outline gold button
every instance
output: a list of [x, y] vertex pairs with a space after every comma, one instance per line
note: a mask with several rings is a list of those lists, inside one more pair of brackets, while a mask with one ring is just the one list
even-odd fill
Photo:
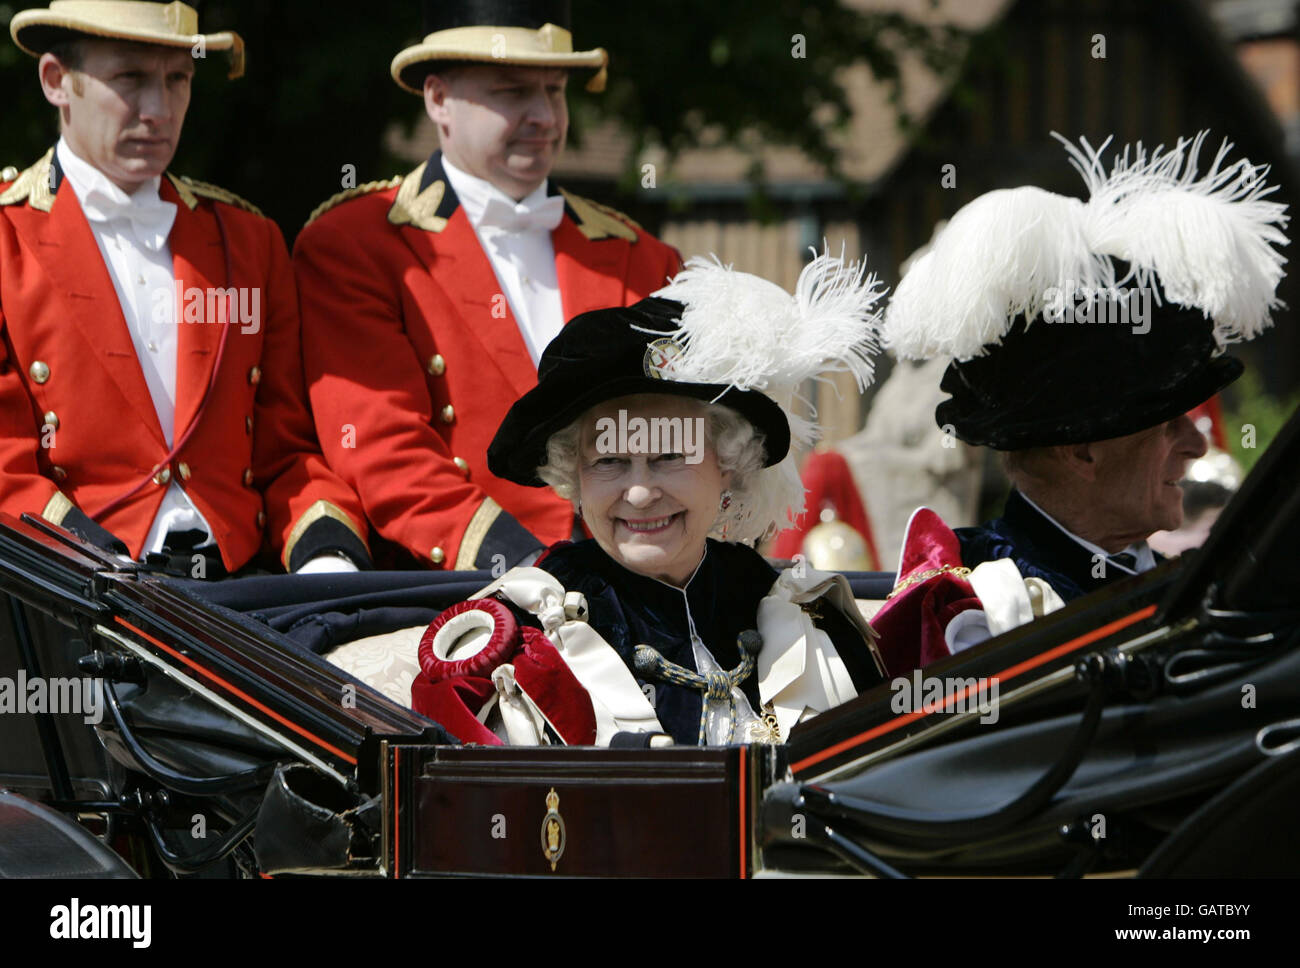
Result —
[[53, 410], [45, 413], [43, 418], [44, 426], [56, 430], [60, 427], [60, 422], [57, 415]]
[[251, 469], [245, 469], [243, 476], [243, 482], [245, 486], [252, 486], [254, 476]]
[[468, 462], [464, 459], [460, 457], [454, 457], [454, 463], [460, 471], [468, 476], [470, 468]]
[[255, 386], [260, 383], [262, 374], [262, 372], [259, 367], [255, 365], [249, 370], [248, 377], [248, 383]]
[[161, 486], [169, 483], [171, 479], [171, 472], [169, 468], [164, 467], [159, 472], [154, 475], [153, 479], [154, 483]]
[[435, 354], [429, 361], [427, 365], [428, 372], [432, 375], [437, 376], [441, 376], [445, 373], [446, 365], [443, 355]]
[[455, 415], [454, 406], [450, 405], [445, 406], [441, 412], [441, 419], [444, 423], [449, 424], [454, 423]]
[[436, 565], [441, 565], [445, 559], [445, 554], [442, 548], [436, 546], [431, 550], [430, 555], [431, 561]]
[[265, 511], [259, 511], [257, 517], [257, 526], [260, 528], [264, 528], [266, 524], [267, 518]]
[[183, 481], [189, 481], [191, 477], [191, 471], [189, 465], [184, 462], [178, 463], [178, 471], [180, 476]]
[[68, 476], [67, 471], [63, 468], [59, 466], [53, 466], [51, 469], [51, 475], [54, 480], [61, 482], [65, 481]]
[[44, 384], [49, 380], [51, 373], [49, 366], [42, 361], [37, 360], [30, 365], [29, 373], [34, 382], [38, 384]]
[[0, 170], [0, 181], [9, 182], [15, 181], [20, 173], [16, 167], [8, 166]]
[[245, 422], [246, 434], [251, 435], [253, 427], [253, 420], [252, 416], [246, 416]]

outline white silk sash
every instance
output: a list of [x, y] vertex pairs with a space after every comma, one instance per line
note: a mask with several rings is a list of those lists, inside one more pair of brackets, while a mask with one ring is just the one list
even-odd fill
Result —
[[776, 717], [781, 741], [786, 741], [793, 725], [854, 698], [857, 693], [846, 667], [827, 634], [819, 629], [803, 606], [818, 600], [838, 609], [860, 632], [879, 670], [884, 667], [875, 646], [876, 635], [855, 606], [846, 577], [801, 566], [798, 575], [793, 568], [782, 572], [758, 607], [758, 628], [764, 643], [758, 658], [759, 692], [763, 706], [770, 702]]

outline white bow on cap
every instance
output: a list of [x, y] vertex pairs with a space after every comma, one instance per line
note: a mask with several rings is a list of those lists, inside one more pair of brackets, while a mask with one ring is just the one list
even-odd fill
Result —
[[151, 251], [158, 251], [165, 245], [174, 222], [177, 208], [175, 204], [164, 201], [155, 194], [152, 198], [116, 197], [97, 187], [91, 189], [82, 201], [82, 209], [88, 220], [94, 222], [111, 222], [117, 219], [123, 219], [129, 222], [133, 234], [142, 247]]
[[505, 198], [494, 195], [488, 199], [479, 225], [479, 229], [495, 229], [507, 232], [523, 232], [539, 230], [551, 232], [558, 226], [563, 216], [565, 202], [562, 196], [547, 196], [537, 203], [514, 203]]

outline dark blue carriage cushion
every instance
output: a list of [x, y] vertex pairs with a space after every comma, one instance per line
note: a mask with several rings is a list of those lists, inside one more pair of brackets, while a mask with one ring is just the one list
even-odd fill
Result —
[[267, 575], [213, 582], [167, 579], [167, 583], [192, 599], [204, 601], [237, 614], [246, 626], [261, 624], [280, 633], [301, 650], [322, 654], [347, 641], [430, 623], [443, 609], [472, 595], [492, 580], [489, 572], [371, 572], [313, 575]]
[[[494, 579], [488, 571], [456, 572], [372, 571], [342, 574], [308, 575], [269, 575], [210, 582], [170, 579], [160, 579], [190, 598], [205, 601], [237, 614], [247, 628], [260, 624], [283, 634], [296, 648], [320, 655], [348, 641], [432, 622], [442, 610], [471, 596]], [[856, 598], [884, 599], [894, 585], [894, 573], [846, 573]]]

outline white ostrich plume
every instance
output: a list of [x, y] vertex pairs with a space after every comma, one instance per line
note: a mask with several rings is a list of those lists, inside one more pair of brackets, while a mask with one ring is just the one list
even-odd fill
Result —
[[985, 353], [985, 347], [1000, 342], [1021, 314], [1031, 321], [1066, 287], [1087, 295], [1114, 284], [1111, 262], [1091, 251], [1085, 233], [1083, 202], [1032, 187], [988, 191], [961, 208], [933, 241], [928, 252], [918, 258], [901, 281], [887, 311], [883, 333], [885, 346], [899, 358], [923, 360], [943, 356], [964, 360]]
[[1090, 191], [1084, 220], [1089, 241], [1096, 252], [1128, 261], [1137, 286], [1153, 286], [1170, 302], [1199, 310], [1213, 322], [1219, 345], [1254, 338], [1271, 324], [1271, 311], [1280, 305], [1276, 293], [1286, 259], [1276, 247], [1288, 244], [1286, 205], [1266, 200], [1278, 187], [1266, 185], [1267, 166], [1253, 166], [1245, 158], [1226, 164], [1231, 143], [1223, 141], [1207, 173], [1198, 178], [1198, 156], [1208, 133], [1204, 130], [1191, 139], [1180, 139], [1171, 150], [1158, 147], [1148, 156], [1140, 143], [1119, 153], [1108, 176], [1100, 159], [1110, 139], [1094, 150], [1084, 138], [1077, 147], [1055, 132]]
[[820, 435], [816, 424], [793, 414], [793, 401], [804, 383], [838, 371], [852, 374], [861, 392], [871, 383], [874, 357], [879, 348], [880, 312], [875, 308], [885, 293], [875, 274], [867, 275], [863, 263], [814, 251], [814, 259], [802, 270], [793, 295], [768, 280], [724, 266], [717, 258], [692, 257], [670, 284], [652, 295], [678, 301], [684, 305], [679, 327], [667, 335], [681, 348], [658, 372], [667, 380], [721, 385], [764, 392], [781, 406], [791, 427], [791, 451], [780, 463], [761, 471], [748, 500], [720, 519], [720, 531], [730, 541], [760, 540], [789, 525], [804, 508], [804, 489], [797, 470], [796, 450], [810, 448]]
[[878, 351], [879, 314], [874, 308], [885, 292], [874, 275], [866, 275], [864, 265], [824, 253], [816, 256], [801, 272], [793, 296], [771, 281], [724, 266], [717, 258], [692, 257], [669, 285], [653, 294], [683, 303], [680, 327], [669, 335], [681, 346], [681, 353], [673, 358], [663, 377], [688, 382], [726, 384], [742, 390], [760, 389], [779, 399], [806, 381], [833, 372], [850, 372], [862, 391], [873, 379], [873, 355]]

